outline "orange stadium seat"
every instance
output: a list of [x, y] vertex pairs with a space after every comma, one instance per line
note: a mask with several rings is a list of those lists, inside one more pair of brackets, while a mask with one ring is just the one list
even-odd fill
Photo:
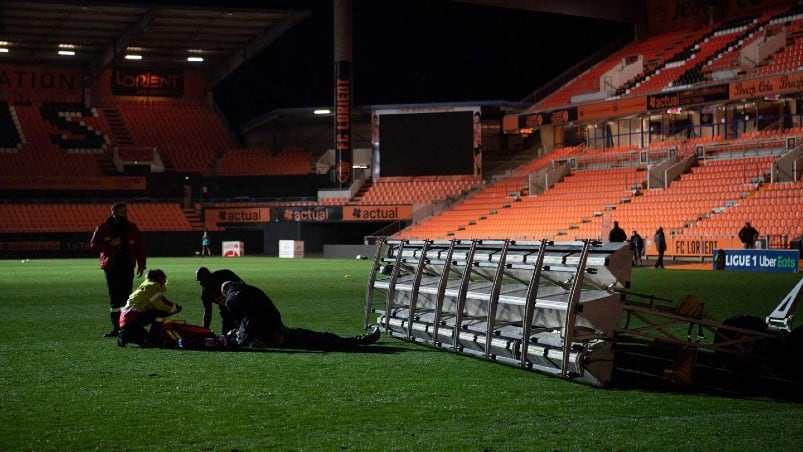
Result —
[[[50, 203], [34, 204], [30, 203], [20, 204], [7, 203], [0, 205], [0, 233], [70, 232], [92, 232], [97, 225], [108, 217], [108, 204], [74, 204], [64, 203], [54, 204]], [[144, 232], [192, 231], [192, 227], [178, 204], [170, 203], [130, 203], [129, 208], [129, 218]]]
[[223, 128], [219, 119], [213, 111], [201, 104], [187, 104], [155, 103], [144, 105], [128, 102], [122, 102], [115, 105], [126, 125], [136, 145], [141, 146], [155, 146], [162, 156], [176, 171], [195, 172], [209, 175], [216, 153], [234, 147]]
[[[52, 136], [58, 136], [71, 142], [80, 143], [80, 135], [69, 134], [43, 118], [42, 102], [17, 105], [10, 105], [23, 130], [21, 147], [14, 153], [0, 153], [0, 176], [98, 176], [102, 175], [96, 155], [108, 152], [106, 144], [94, 148], [82, 147], [64, 148], [53, 142]], [[80, 117], [70, 115], [66, 122], [75, 124], [85, 128], [89, 134], [95, 129], [108, 140], [108, 129], [102, 116]]]

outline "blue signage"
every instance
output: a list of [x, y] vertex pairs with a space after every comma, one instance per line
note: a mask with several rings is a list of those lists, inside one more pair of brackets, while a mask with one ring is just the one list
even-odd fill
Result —
[[713, 255], [713, 266], [714, 270], [736, 271], [769, 272], [784, 272], [797, 273], [799, 270], [799, 250], [787, 250], [745, 249], [723, 249], [721, 250], [716, 250]]

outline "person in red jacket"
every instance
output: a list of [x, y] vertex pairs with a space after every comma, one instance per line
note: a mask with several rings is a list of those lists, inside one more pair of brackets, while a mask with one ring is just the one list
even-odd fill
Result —
[[134, 271], [137, 266], [137, 276], [141, 278], [146, 268], [146, 253], [144, 244], [140, 231], [135, 224], [127, 220], [127, 204], [120, 202], [112, 206], [111, 215], [108, 219], [96, 227], [90, 242], [91, 250], [99, 254], [100, 267], [104, 272], [109, 296], [110, 314], [112, 329], [105, 337], [117, 337], [119, 331], [120, 313], [133, 289]]

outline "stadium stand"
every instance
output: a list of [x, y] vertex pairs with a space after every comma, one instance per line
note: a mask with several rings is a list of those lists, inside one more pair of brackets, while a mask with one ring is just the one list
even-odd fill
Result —
[[[707, 83], [712, 79], [712, 75], [716, 70], [732, 69], [743, 74], [747, 71], [762, 74], [782, 73], [798, 69], [801, 64], [799, 39], [794, 37], [802, 25], [792, 10], [785, 13], [780, 8], [770, 8], [761, 15], [724, 22], [692, 30], [674, 30], [650, 36], [631, 43], [603, 60], [528, 109], [536, 111], [571, 105], [573, 98], [583, 99], [583, 95], [602, 94], [630, 95], [658, 92], [674, 87]], [[745, 66], [739, 57], [739, 52], [748, 44], [778, 33], [792, 36], [790, 45], [784, 47], [768, 61], [753, 62], [754, 67]], [[628, 74], [627, 67], [634, 64], [641, 65], [642, 70], [627, 79], [621, 74]]]
[[269, 148], [237, 148], [227, 150], [219, 159], [216, 170], [217, 174], [221, 176], [286, 175], [301, 175], [310, 173], [313, 166], [313, 157], [312, 153], [301, 148], [290, 147], [281, 149], [276, 155]]
[[737, 205], [730, 208], [707, 215], [688, 230], [688, 234], [717, 235], [729, 235], [740, 229], [746, 220], [761, 228], [761, 233], [773, 235], [797, 237], [803, 235], [803, 211], [800, 206], [803, 205], [803, 180], [794, 182], [781, 182], [768, 184], [760, 187]]
[[[487, 189], [471, 198], [474, 202], [467, 200], [463, 205], [437, 216], [426, 225], [410, 228], [399, 235], [405, 238], [419, 238], [424, 234], [435, 234], [437, 238], [490, 238], [502, 236], [523, 240], [558, 239], [564, 236], [566, 240], [575, 238], [568, 236], [568, 231], [576, 229], [585, 222], [590, 222], [594, 211], [607, 205], [618, 203], [628, 193], [626, 188], [639, 180], [637, 167], [630, 167], [588, 171], [578, 171], [541, 195], [519, 197], [519, 191], [505, 191], [506, 183]], [[508, 202], [484, 203], [489, 199], [508, 199]], [[510, 183], [526, 183], [522, 178], [514, 178]]]
[[[65, 204], [9, 203], [0, 205], [0, 233], [19, 233], [74, 232], [86, 233], [93, 230], [102, 221], [109, 216], [109, 205], [97, 203], [93, 204]], [[142, 232], [159, 231], [163, 232], [192, 230], [189, 220], [176, 203], [129, 203], [129, 219], [136, 223]]]
[[[690, 43], [698, 34], [685, 31], [671, 31], [631, 43], [608, 57], [602, 62], [596, 65], [534, 105], [529, 110], [533, 111], [564, 106], [570, 104], [572, 97], [586, 94], [615, 92], [622, 84], [613, 81], [617, 72], [624, 72], [629, 65], [641, 61], [644, 67], [644, 75], [638, 74], [622, 81], [626, 83], [640, 77], [647, 77], [650, 72], [658, 69], [671, 54]], [[600, 85], [601, 78], [607, 80], [609, 84]], [[602, 75], [614, 71], [613, 76], [607, 77]]]
[[202, 103], [144, 102], [118, 102], [115, 106], [129, 131], [136, 146], [155, 146], [165, 162], [170, 168], [180, 172], [192, 172], [208, 175], [217, 153], [234, 147], [216, 114]]
[[[775, 199], [772, 195], [756, 196], [762, 186], [771, 187], [777, 184], [765, 184], [776, 156], [772, 155], [734, 158], [729, 152], [702, 161], [688, 173], [683, 174], [666, 188], [646, 189], [646, 173], [640, 165], [576, 171], [538, 196], [525, 196], [526, 177], [514, 176], [498, 181], [454, 207], [400, 232], [395, 238], [470, 239], [504, 237], [522, 240], [539, 240], [543, 238], [559, 241], [567, 241], [582, 238], [607, 239], [603, 216], [619, 221], [624, 228], [650, 234], [659, 227], [677, 235], [705, 233], [709, 235], [732, 236], [738, 229], [735, 225], [750, 217], [749, 210], [741, 209], [741, 204], [761, 203], [761, 199]], [[795, 197], [788, 195], [790, 211], [788, 222], [780, 221], [781, 228], [768, 229], [774, 234], [783, 233], [788, 236], [797, 235], [800, 224], [792, 224], [796, 220], [800, 223], [800, 204], [794, 204]], [[744, 153], [747, 148], [753, 153], [768, 149], [756, 137], [767, 137], [762, 134], [749, 134], [742, 145], [737, 139], [734, 146]], [[587, 150], [581, 147], [563, 149], [561, 157], [581, 159]], [[529, 164], [519, 170], [524, 172], [547, 165], [541, 158], [540, 165]], [[711, 212], [734, 212], [723, 218]], [[729, 222], [712, 219], [738, 217]]]
[[[779, 180], [778, 162], [787, 154], [799, 155], [803, 132], [799, 90], [753, 96], [733, 94], [734, 85], [790, 76], [790, 87], [799, 82], [803, 56], [803, 6], [789, 5], [706, 22], [703, 26], [665, 30], [644, 36], [622, 47], [543, 98], [519, 110], [518, 115], [538, 114], [554, 122], [525, 127], [517, 149], [484, 149], [488, 162], [502, 161], [492, 174], [362, 178], [345, 196], [322, 195], [318, 190], [335, 181], [314, 163], [322, 152], [291, 144], [238, 146], [236, 135], [206, 99], [103, 95], [90, 100], [74, 99], [69, 93], [49, 98], [10, 96], [0, 103], [0, 176], [37, 178], [58, 177], [114, 178], [126, 175], [110, 163], [120, 152], [143, 156], [155, 149], [164, 167], [157, 175], [145, 170], [148, 188], [107, 193], [74, 191], [61, 203], [52, 193], [30, 202], [20, 195], [0, 205], [0, 234], [86, 233], [108, 214], [108, 196], [131, 198], [130, 216], [146, 232], [194, 233], [202, 228], [225, 233], [227, 225], [203, 220], [205, 210], [287, 208], [357, 211], [360, 206], [414, 206], [414, 220], [399, 221], [393, 238], [428, 239], [605, 240], [611, 220], [648, 238], [661, 225], [672, 237], [733, 237], [744, 222], [749, 220], [764, 234], [782, 238], [769, 245], [782, 247], [803, 234], [803, 191], [799, 163], [787, 164], [786, 177]], [[653, 105], [626, 114], [612, 107], [606, 115], [585, 119], [578, 113], [553, 116], [550, 110], [658, 97], [685, 107], [668, 109]], [[710, 86], [722, 88], [711, 101], [707, 92], [691, 100], [675, 100], [674, 93]], [[759, 45], [772, 49], [755, 61], [746, 50]], [[483, 140], [497, 138], [502, 148], [514, 136], [487, 134], [483, 125]], [[631, 121], [621, 131], [608, 125], [617, 121]], [[247, 143], [271, 142], [257, 133]], [[666, 169], [688, 164], [684, 171]]]
[[105, 124], [97, 109], [85, 109], [75, 104], [32, 103], [28, 104], [7, 104], [1, 110], [8, 110], [12, 123], [17, 125], [16, 131], [9, 131], [5, 139], [17, 141], [16, 147], [10, 141], [4, 146], [5, 152], [0, 154], [0, 175], [11, 176], [98, 176], [102, 174], [96, 156], [108, 153], [109, 143]]
[[365, 184], [363, 189], [352, 198], [350, 204], [397, 204], [401, 203], [414, 204], [428, 204], [451, 197], [459, 196], [463, 193], [479, 185], [483, 182], [475, 177], [425, 176], [415, 176], [413, 177], [385, 177], [373, 183], [369, 182]]

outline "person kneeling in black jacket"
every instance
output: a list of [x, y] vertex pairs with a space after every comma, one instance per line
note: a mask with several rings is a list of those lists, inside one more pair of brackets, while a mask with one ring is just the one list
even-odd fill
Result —
[[283, 324], [280, 313], [266, 293], [260, 289], [240, 281], [226, 281], [221, 286], [221, 292], [225, 298], [222, 303], [230, 315], [235, 325], [234, 329], [223, 334], [222, 341], [226, 347], [277, 348], [334, 351], [345, 351], [376, 342], [380, 336], [380, 331], [377, 327], [369, 334], [344, 337], [328, 332], [319, 332], [301, 328], [289, 328]]

